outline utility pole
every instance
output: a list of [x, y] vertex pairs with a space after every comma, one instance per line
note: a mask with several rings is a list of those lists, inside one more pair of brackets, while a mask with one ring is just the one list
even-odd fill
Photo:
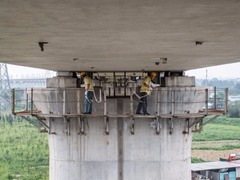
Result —
[[206, 86], [208, 86], [208, 70], [206, 68]]
[[3, 111], [10, 111], [10, 105], [11, 103], [10, 104], [11, 99], [10, 101], [11, 96], [10, 89], [10, 82], [8, 73], [7, 64], [1, 63], [0, 64], [0, 113], [3, 113]]

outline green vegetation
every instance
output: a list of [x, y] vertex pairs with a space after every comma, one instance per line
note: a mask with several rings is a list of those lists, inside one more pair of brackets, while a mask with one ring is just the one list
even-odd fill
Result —
[[222, 116], [217, 118], [212, 122], [210, 123], [213, 124], [220, 124], [230, 126], [238, 126], [240, 129], [240, 118], [230, 118], [226, 116]]
[[233, 118], [238, 117], [240, 117], [240, 101], [236, 101], [229, 103], [228, 107], [229, 111], [228, 109], [229, 112], [228, 113], [229, 117]]
[[[217, 118], [212, 122], [204, 126], [203, 131], [204, 132], [198, 133], [194, 133], [193, 136], [193, 142], [200, 141], [220, 141], [227, 140], [224, 145], [223, 143], [222, 143], [217, 146], [214, 146], [208, 145], [209, 146], [203, 145], [199, 147], [193, 147], [192, 150], [219, 150], [229, 150], [236, 149], [240, 148], [240, 144], [232, 144], [233, 140], [240, 140], [240, 118], [230, 118], [226, 116], [222, 116]], [[201, 159], [197, 159], [199, 158], [192, 157], [192, 163], [194, 163], [205, 162]]]
[[204, 79], [198, 79], [196, 80], [196, 84], [199, 86], [212, 86], [212, 87], [216, 86], [218, 88], [229, 88], [229, 95], [239, 95], [240, 93], [240, 81], [239, 83], [238, 79], [227, 80], [223, 80], [215, 78], [211, 79], [208, 79], [210, 80]]
[[32, 125], [26, 121], [16, 120], [11, 121], [11, 123], [0, 118], [0, 132], [1, 136], [0, 141], [0, 179], [3, 180], [21, 179], [22, 180], [47, 180], [48, 178], [49, 154], [47, 138], [47, 134], [42, 134], [37, 132], [37, 128]]
[[227, 125], [221, 124], [209, 124], [205, 126], [203, 132], [198, 134], [196, 132], [193, 137], [193, 141], [210, 141], [227, 140], [240, 140], [240, 126]]
[[205, 161], [199, 158], [192, 157], [191, 160], [192, 163], [198, 163], [205, 162]]
[[211, 147], [207, 146], [201, 147], [195, 147], [191, 149], [193, 150], [220, 150], [218, 151], [225, 150], [230, 150], [240, 148], [240, 145], [235, 145], [229, 144], [231, 145], [225, 145], [218, 147]]
[[218, 118], [216, 119], [212, 122], [204, 126], [204, 128], [203, 132], [199, 133], [195, 133], [193, 136], [193, 141], [209, 141], [228, 140], [240, 140], [240, 119], [238, 118], [233, 118], [221, 117], [223, 118]]

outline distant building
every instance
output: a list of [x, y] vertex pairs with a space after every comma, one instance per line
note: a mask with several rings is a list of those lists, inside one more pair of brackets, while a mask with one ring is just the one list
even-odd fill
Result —
[[197, 163], [193, 163], [191, 166], [192, 176], [192, 180], [235, 180], [240, 180], [240, 164], [236, 162], [228, 162], [219, 161], [215, 162], [211, 162]]
[[229, 101], [240, 101], [240, 95], [232, 96], [234, 95], [229, 95], [228, 98]]
[[42, 87], [46, 87], [46, 78], [38, 78], [30, 79], [24, 78], [22, 79], [10, 79], [10, 85], [11, 89], [16, 88], [22, 88], [20, 89], [27, 88]]

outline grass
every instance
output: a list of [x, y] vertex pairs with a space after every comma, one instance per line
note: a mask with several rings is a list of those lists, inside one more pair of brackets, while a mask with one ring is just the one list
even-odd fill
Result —
[[228, 118], [224, 117], [222, 118], [218, 118], [212, 122], [204, 126], [203, 131], [204, 132], [199, 133], [195, 133], [193, 136], [193, 141], [210, 141], [229, 140], [240, 140], [240, 119], [238, 118]]
[[0, 141], [0, 180], [11, 180], [15, 179], [32, 180], [48, 180], [49, 158], [47, 135], [38, 133], [36, 128], [32, 125], [25, 121], [19, 122], [14, 121], [10, 123], [0, 120], [0, 132], [1, 136]]
[[196, 147], [192, 148], [192, 150], [214, 150], [218, 151], [227, 150], [237, 149], [240, 148], [240, 145], [222, 145], [224, 146], [216, 147], [208, 147], [210, 146]]
[[240, 128], [240, 118], [230, 118], [226, 116], [222, 116], [217, 118], [210, 124], [220, 124], [229, 126], [230, 125], [235, 126], [239, 126]]
[[197, 163], [206, 162], [200, 158], [192, 157], [191, 160], [192, 163]]
[[[204, 145], [197, 147], [192, 147], [192, 150], [213, 150], [218, 151], [227, 150], [238, 149], [240, 148], [240, 144], [236, 144], [230, 143], [234, 140], [240, 140], [240, 118], [230, 118], [223, 116], [224, 117], [219, 117], [212, 122], [204, 126], [203, 131], [204, 132], [198, 133], [194, 133], [193, 136], [193, 142], [203, 141], [222, 141], [227, 140], [226, 144], [221, 145], [217, 146], [209, 146]], [[195, 163], [204, 162], [204, 160], [194, 157], [192, 157], [192, 163]]]

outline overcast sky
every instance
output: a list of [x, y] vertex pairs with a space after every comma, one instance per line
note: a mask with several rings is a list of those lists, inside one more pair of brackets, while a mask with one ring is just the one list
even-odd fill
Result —
[[238, 63], [236, 63], [224, 65], [216, 66], [205, 68], [198, 69], [189, 71], [186, 72], [186, 75], [192, 76], [196, 76], [196, 78], [200, 78], [203, 79], [207, 77], [209, 79], [215, 78], [222, 79], [236, 78], [240, 78], [240, 62]]
[[[207, 77], [209, 79], [216, 78], [220, 79], [221, 78], [225, 79], [234, 78], [240, 78], [240, 61], [239, 63], [235, 63], [231, 64], [216, 66], [207, 68], [203, 68], [194, 70], [186, 71], [186, 73], [185, 74], [189, 76], [196, 76], [194, 77], [199, 78], [203, 79]], [[42, 77], [51, 75], [54, 76], [55, 74], [55, 72], [51, 71], [47, 71], [42, 69], [30, 68], [21, 66], [9, 65], [8, 66], [9, 77], [20, 78], [24, 76], [37, 77]]]
[[56, 73], [54, 71], [50, 71], [42, 69], [32, 68], [20, 66], [17, 66], [8, 64], [7, 66], [8, 70], [8, 71], [10, 78], [14, 78], [29, 77], [47, 77], [52, 76]]

